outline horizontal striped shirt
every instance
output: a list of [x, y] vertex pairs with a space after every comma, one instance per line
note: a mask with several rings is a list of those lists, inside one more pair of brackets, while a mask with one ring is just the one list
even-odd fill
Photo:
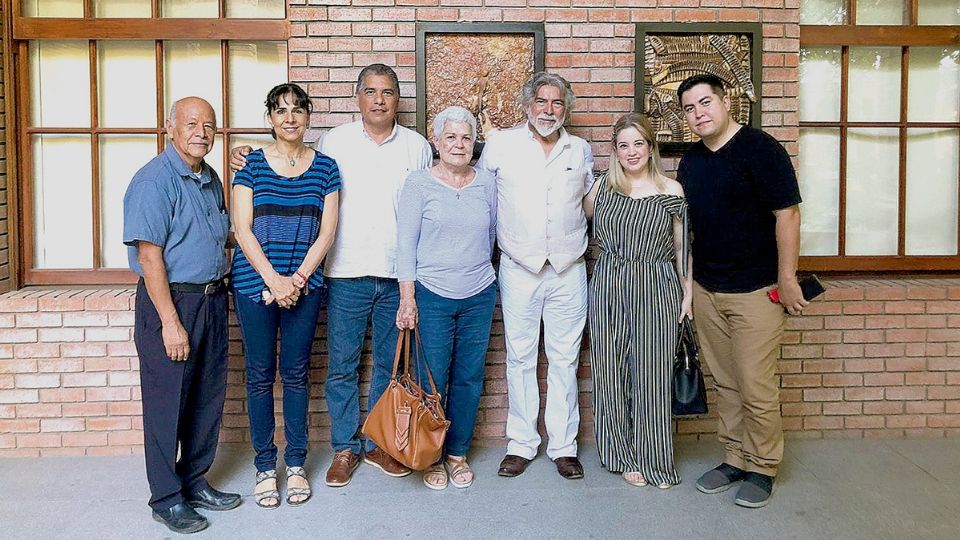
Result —
[[[340, 190], [341, 183], [339, 170], [336, 161], [317, 151], [309, 169], [299, 176], [290, 178], [278, 175], [269, 165], [262, 150], [258, 149], [246, 156], [247, 164], [233, 179], [233, 185], [243, 185], [253, 190], [253, 218], [252, 231], [265, 256], [279, 274], [285, 276], [293, 275], [318, 237], [325, 195]], [[265, 286], [263, 279], [250, 263], [240, 248], [233, 253], [232, 282], [235, 291], [261, 303]], [[309, 277], [307, 290], [315, 290], [324, 287], [321, 267]]]

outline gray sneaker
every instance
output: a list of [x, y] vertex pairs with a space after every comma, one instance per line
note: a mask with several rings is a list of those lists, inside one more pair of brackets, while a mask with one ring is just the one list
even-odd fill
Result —
[[772, 493], [774, 481], [774, 477], [754, 472], [748, 472], [735, 498], [735, 503], [740, 506], [750, 508], [760, 508], [766, 506], [770, 499]]
[[734, 483], [744, 479], [747, 473], [743, 470], [723, 462], [721, 465], [703, 474], [698, 480], [696, 484], [697, 489], [703, 493], [712, 494], [723, 492], [732, 487]]

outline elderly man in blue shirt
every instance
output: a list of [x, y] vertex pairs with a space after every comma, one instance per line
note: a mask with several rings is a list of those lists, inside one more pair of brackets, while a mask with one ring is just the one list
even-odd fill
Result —
[[214, 170], [202, 160], [212, 149], [216, 126], [215, 112], [206, 100], [190, 96], [174, 103], [166, 127], [170, 141], [164, 152], [147, 163], [133, 178], [124, 197], [124, 242], [128, 247], [129, 266], [141, 277], [137, 286], [134, 339], [140, 362], [146, 468], [153, 518], [177, 533], [190, 533], [205, 529], [209, 522], [194, 509], [228, 510], [240, 505], [240, 495], [220, 492], [209, 485], [204, 476], [214, 461], [226, 389], [227, 353], [227, 295], [223, 280], [227, 270], [226, 247], [229, 225], [221, 182]]

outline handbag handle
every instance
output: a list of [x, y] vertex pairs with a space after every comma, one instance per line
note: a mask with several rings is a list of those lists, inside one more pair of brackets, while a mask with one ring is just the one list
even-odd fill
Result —
[[[427, 375], [431, 390], [431, 394], [436, 394], [438, 392], [428, 364], [424, 357], [424, 351], [418, 327], [415, 327], [413, 331], [419, 353], [418, 357], [422, 361], [424, 369]], [[419, 377], [417, 377], [419, 383]]]
[[410, 329], [403, 329], [399, 334], [392, 371], [391, 378], [396, 380], [402, 351], [404, 367], [401, 375], [406, 375], [412, 377], [419, 384], [419, 379], [418, 370], [414, 369], [411, 376], [411, 342], [416, 341], [416, 345], [419, 350], [418, 358], [422, 359], [424, 370], [426, 371], [432, 394], [437, 393], [437, 389], [428, 364], [424, 358], [422, 342], [420, 336], [418, 327], [414, 326], [412, 338]]

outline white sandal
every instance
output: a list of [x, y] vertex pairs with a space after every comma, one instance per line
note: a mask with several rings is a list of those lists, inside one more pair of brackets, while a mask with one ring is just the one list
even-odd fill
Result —
[[622, 476], [625, 481], [630, 484], [637, 487], [642, 487], [648, 485], [647, 481], [644, 477], [641, 472], [637, 471], [630, 471], [626, 472], [622, 472]]
[[[443, 464], [438, 463], [431, 466], [424, 470], [423, 475], [423, 483], [430, 489], [439, 491], [445, 489], [448, 484], [448, 476]], [[431, 482], [430, 479], [442, 480], [442, 482]]]
[[[451, 484], [458, 488], [466, 488], [472, 485], [475, 477], [473, 470], [468, 464], [465, 456], [460, 457], [456, 456], [448, 456], [445, 461], [446, 465], [449, 470], [449, 480]], [[469, 475], [469, 480], [465, 481], [458, 481], [457, 478], [462, 475], [465, 476]]]

